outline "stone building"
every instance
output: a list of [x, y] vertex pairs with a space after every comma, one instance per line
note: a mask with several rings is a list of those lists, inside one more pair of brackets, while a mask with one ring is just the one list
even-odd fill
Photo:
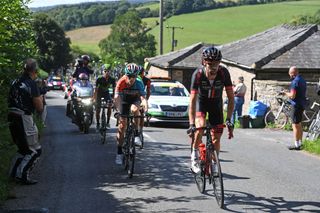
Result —
[[[265, 100], [272, 105], [275, 101], [274, 97], [279, 90], [288, 89], [290, 82], [288, 71], [289, 67], [294, 65], [298, 67], [301, 74], [306, 80], [308, 84], [308, 96], [312, 101], [318, 98], [315, 93], [317, 83], [320, 77], [320, 33], [317, 25], [292, 26], [286, 25], [282, 25], [267, 30], [249, 37], [224, 45], [218, 46], [221, 50], [223, 55], [222, 64], [226, 66], [230, 72], [232, 80], [236, 82], [239, 76], [243, 76], [247, 87], [246, 102], [244, 108], [244, 113], [246, 113], [250, 100]], [[181, 82], [189, 89], [192, 72], [201, 64], [201, 51], [210, 44], [198, 43], [183, 49], [147, 59], [151, 65], [149, 72], [149, 76], [153, 76], [168, 77]]]

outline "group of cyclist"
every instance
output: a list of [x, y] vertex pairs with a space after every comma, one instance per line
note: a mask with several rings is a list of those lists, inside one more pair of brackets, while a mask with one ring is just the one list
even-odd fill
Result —
[[[120, 114], [118, 129], [117, 140], [117, 147], [116, 164], [122, 164], [123, 153], [122, 152], [122, 146], [124, 139], [124, 134], [127, 124], [124, 116], [128, 115], [131, 113], [136, 116], [140, 116], [144, 112], [148, 111], [148, 105], [147, 101], [150, 96], [151, 83], [150, 79], [145, 76], [145, 71], [144, 67], [133, 63], [127, 63], [124, 69], [124, 74], [117, 82], [111, 75], [111, 64], [103, 64], [101, 68], [102, 76], [97, 77], [95, 84], [95, 88], [93, 96], [93, 101], [95, 102], [96, 116], [96, 128], [98, 132], [100, 128], [100, 115], [102, 104], [102, 97], [107, 104], [107, 119], [106, 124], [107, 128], [110, 128], [110, 120], [112, 109], [112, 103], [114, 107]], [[94, 72], [88, 68], [88, 64], [90, 61], [90, 57], [84, 54], [78, 62], [76, 69], [72, 76], [78, 82], [84, 81], [89, 82], [89, 77]], [[137, 146], [141, 146], [141, 140], [139, 136], [140, 133], [144, 124], [144, 119], [140, 118], [134, 118], [135, 129], [135, 143]], [[112, 93], [111, 95], [108, 88], [112, 88]]]
[[[220, 146], [220, 141], [225, 124], [228, 128], [229, 134], [229, 138], [233, 137], [233, 125], [230, 121], [234, 107], [234, 96], [232, 84], [229, 71], [224, 67], [219, 64], [222, 58], [220, 50], [213, 46], [202, 50], [202, 65], [193, 73], [191, 81], [191, 90], [189, 110], [189, 118], [190, 130], [195, 133], [195, 141], [191, 155], [191, 170], [196, 173], [199, 172], [199, 153], [198, 148], [202, 138], [203, 132], [199, 128], [207, 125], [206, 121], [208, 117], [208, 124], [213, 127], [212, 133], [213, 141], [219, 154]], [[115, 108], [120, 114], [118, 129], [117, 138], [117, 145], [116, 164], [122, 164], [123, 155], [122, 150], [122, 145], [124, 141], [124, 135], [127, 124], [127, 121], [124, 116], [131, 113], [135, 116], [139, 116], [148, 110], [148, 100], [150, 96], [151, 82], [145, 75], [144, 67], [133, 63], [128, 63], [124, 69], [124, 75], [117, 81], [110, 75], [111, 67], [108, 63], [101, 66], [102, 76], [97, 78], [95, 88], [93, 99], [96, 104], [96, 127], [99, 131], [100, 125], [101, 97], [107, 102], [113, 103]], [[83, 65], [76, 69], [72, 77], [80, 76], [79, 80], [83, 79], [88, 80], [93, 71], [87, 68], [90, 60], [89, 56], [82, 56]], [[141, 142], [139, 134], [143, 126], [144, 119], [134, 118], [135, 128], [135, 144], [139, 146]], [[225, 88], [228, 98], [227, 117], [225, 121], [223, 115], [223, 89]], [[107, 118], [107, 127], [110, 127], [111, 105], [108, 105]], [[109, 88], [112, 88], [113, 93], [109, 94]]]

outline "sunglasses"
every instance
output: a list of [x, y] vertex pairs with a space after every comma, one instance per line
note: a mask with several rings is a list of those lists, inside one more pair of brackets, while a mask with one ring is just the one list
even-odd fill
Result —
[[132, 78], [136, 78], [138, 76], [134, 75], [127, 75], [129, 79]]

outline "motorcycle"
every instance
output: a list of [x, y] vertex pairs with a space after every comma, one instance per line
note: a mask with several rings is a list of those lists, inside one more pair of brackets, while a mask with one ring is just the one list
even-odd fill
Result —
[[84, 87], [80, 87], [76, 85], [74, 86], [74, 90], [71, 95], [71, 100], [68, 101], [67, 108], [67, 116], [71, 117], [73, 123], [74, 123], [78, 126], [80, 131], [86, 133], [84, 134], [89, 134], [89, 129], [93, 121], [93, 99], [92, 101], [93, 93], [93, 88], [91, 84], [87, 85], [89, 86]]

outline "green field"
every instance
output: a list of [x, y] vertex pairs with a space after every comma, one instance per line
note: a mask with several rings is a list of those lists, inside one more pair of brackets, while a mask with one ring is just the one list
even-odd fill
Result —
[[75, 45], [80, 47], [83, 50], [87, 50], [91, 52], [93, 52], [97, 54], [100, 54], [100, 50], [98, 46], [99, 41], [105, 38], [110, 34], [111, 30], [111, 25], [101, 25], [103, 26], [98, 26], [82, 28], [66, 32], [67, 38], [68, 36], [71, 40], [71, 45]]
[[[274, 26], [290, 21], [295, 16], [308, 14], [313, 15], [320, 7], [320, 1], [316, 0], [310, 0], [308, 1], [298, 1], [259, 5], [233, 7], [229, 8], [212, 10], [189, 14], [174, 16], [167, 20], [164, 24], [164, 52], [170, 51], [171, 47], [171, 31], [166, 28], [167, 25], [172, 26], [181, 26], [185, 28], [183, 30], [177, 29], [175, 32], [175, 37], [178, 41], [178, 45], [175, 49], [180, 49], [198, 42], [202, 42], [218, 44], [222, 44], [237, 40], [265, 30]], [[159, 34], [159, 26], [158, 26], [149, 32], [154, 35], [158, 42]]]
[[[164, 52], [169, 52], [171, 48], [171, 30], [166, 29], [166, 26], [183, 26], [183, 30], [177, 29], [175, 33], [175, 37], [178, 41], [178, 46], [174, 49], [180, 49], [198, 42], [202, 42], [218, 44], [222, 44], [237, 40], [249, 36], [267, 29], [290, 21], [294, 16], [307, 14], [312, 15], [320, 8], [320, 0], [307, 0], [305, 1], [297, 1], [258, 5], [243, 6], [212, 10], [189, 14], [174, 16], [165, 21], [164, 26]], [[84, 50], [87, 50], [99, 53], [98, 42], [110, 34], [110, 24], [102, 26], [83, 28], [67, 32], [67, 34], [71, 39], [73, 45], [77, 45]], [[157, 26], [149, 32], [154, 35], [158, 43], [159, 33], [159, 26]], [[153, 27], [157, 18], [148, 18], [143, 20], [149, 26]]]
[[146, 8], [150, 8], [150, 10], [155, 10], [159, 9], [160, 5], [159, 7], [159, 3], [151, 2], [149, 3], [145, 3], [143, 6], [135, 8], [137, 9], [137, 10]]

